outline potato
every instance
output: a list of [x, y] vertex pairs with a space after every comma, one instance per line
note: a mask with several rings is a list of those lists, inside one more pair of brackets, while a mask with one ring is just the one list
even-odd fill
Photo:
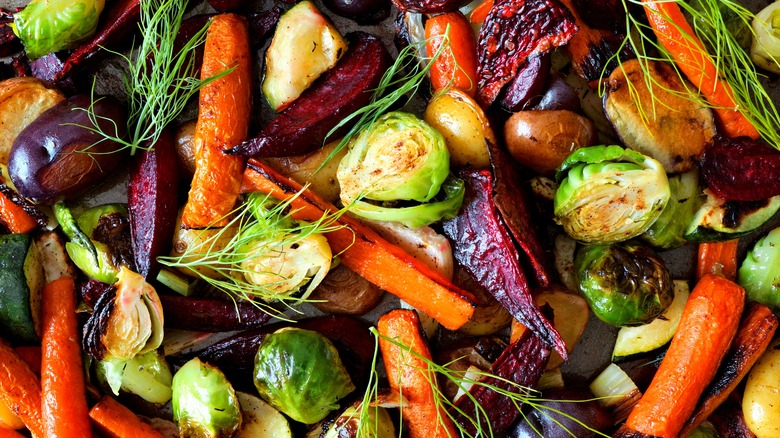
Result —
[[191, 120], [180, 125], [177, 130], [175, 136], [175, 141], [178, 158], [182, 168], [188, 172], [190, 177], [193, 175], [196, 169], [194, 145], [194, 137], [197, 121], [195, 120]]
[[[237, 230], [226, 230], [218, 237], [213, 237], [223, 230], [222, 228], [208, 228], [203, 230], [183, 228], [181, 225], [182, 214], [182, 210], [180, 210], [177, 217], [171, 252], [171, 257], [180, 257], [187, 253], [186, 261], [191, 261], [196, 260], [201, 257], [210, 252], [223, 250]], [[220, 274], [211, 268], [203, 266], [197, 266], [191, 269], [183, 268], [179, 268], [180, 272], [188, 276], [196, 278], [203, 276], [216, 279], [223, 278]]]
[[691, 170], [697, 163], [706, 146], [712, 139], [716, 132], [712, 111], [696, 100], [692, 85], [682, 81], [671, 66], [660, 62], [650, 62], [648, 66], [653, 82], [652, 89], [648, 89], [643, 71], [637, 60], [623, 62], [623, 68], [618, 68], [610, 75], [604, 100], [605, 113], [626, 146], [650, 156], [661, 162], [667, 173], [679, 173]]
[[5, 80], [0, 83], [0, 163], [8, 164], [8, 156], [12, 145], [19, 133], [42, 113], [66, 98], [60, 91], [48, 87], [38, 79], [30, 77], [19, 77]]
[[325, 278], [309, 297], [310, 300], [325, 300], [321, 302], [314, 302], [313, 305], [323, 312], [333, 314], [342, 314], [361, 315], [366, 313], [378, 305], [383, 296], [383, 291], [359, 275], [342, 264], [340, 264], [329, 272]]
[[312, 190], [328, 201], [334, 203], [339, 200], [340, 187], [336, 175], [339, 163], [347, 152], [347, 147], [338, 152], [321, 170], [317, 170], [327, 158], [336, 148], [338, 141], [333, 141], [317, 151], [305, 155], [279, 158], [269, 158], [265, 159], [272, 167], [301, 183], [309, 183]]
[[573, 112], [565, 110], [553, 110], [549, 111], [521, 111], [514, 114], [507, 120], [504, 130], [505, 140], [510, 154], [519, 162], [538, 173], [546, 175], [553, 175], [554, 171], [569, 154], [580, 147], [592, 145], [596, 140], [596, 131], [591, 121]]
[[747, 379], [742, 402], [743, 413], [748, 428], [759, 438], [780, 436], [780, 341], [775, 341], [766, 351], [752, 369]]
[[493, 131], [485, 114], [476, 102], [463, 91], [456, 89], [451, 89], [445, 94], [435, 97], [428, 105], [423, 116], [424, 120], [444, 136], [450, 153], [453, 166], [458, 167], [470, 166], [476, 168], [487, 168], [490, 164], [487, 141], [496, 144], [496, 139]]

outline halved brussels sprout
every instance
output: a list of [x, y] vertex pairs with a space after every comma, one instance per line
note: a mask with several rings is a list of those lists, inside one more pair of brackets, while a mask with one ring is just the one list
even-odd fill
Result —
[[295, 328], [284, 328], [264, 337], [255, 358], [254, 375], [254, 383], [261, 397], [277, 409], [296, 421], [308, 424], [316, 423], [326, 417], [328, 413], [338, 408], [338, 401], [356, 389], [333, 344], [326, 338], [317, 332]]
[[448, 176], [450, 156], [444, 138], [435, 129], [415, 116], [404, 112], [391, 112], [381, 116], [369, 127], [360, 132], [349, 144], [350, 150], [341, 162], [337, 174], [341, 189], [341, 199], [345, 206], [360, 198], [381, 201], [413, 200], [420, 202], [430, 201], [439, 191], [442, 184]]
[[181, 367], [174, 376], [172, 387], [173, 393], [172, 400], [173, 416], [179, 427], [182, 436], [198, 438], [228, 438], [233, 436], [240, 430], [242, 423], [242, 415], [238, 399], [232, 386], [222, 372], [217, 368], [194, 358]]
[[595, 245], [585, 246], [580, 249], [575, 260], [575, 267], [580, 294], [584, 296], [595, 315], [604, 322], [619, 327], [644, 324], [659, 315], [672, 303], [674, 296], [672, 280], [663, 260], [649, 248], [631, 242], [611, 245]]
[[131, 360], [123, 360], [110, 357], [105, 358], [96, 364], [97, 377], [99, 381], [109, 388], [115, 395], [119, 395], [120, 390], [129, 393], [134, 394], [151, 403], [161, 405], [166, 403], [172, 398], [172, 376], [170, 368], [162, 355], [157, 350], [134, 356]]
[[[397, 436], [394, 424], [386, 409], [376, 406], [367, 406], [365, 414], [361, 416], [362, 403], [358, 402], [349, 407], [336, 418], [322, 438], [393, 438]], [[321, 428], [316, 431], [321, 432]]]
[[695, 212], [699, 205], [698, 171], [694, 170], [681, 174], [672, 176], [668, 178], [671, 196], [669, 201], [659, 217], [642, 236], [643, 240], [655, 247], [665, 249], [672, 249], [688, 243], [684, 236], [692, 220]]
[[99, 18], [104, 6], [104, 0], [33, 0], [21, 11], [14, 16], [14, 21], [11, 25], [14, 32], [23, 42], [27, 56], [32, 60], [39, 58], [49, 53], [74, 47], [75, 43], [92, 35], [96, 30]]
[[738, 282], [746, 291], [749, 300], [760, 302], [776, 311], [780, 310], [780, 226], [769, 232], [766, 236], [762, 237], [748, 253], [740, 266], [738, 274]]
[[560, 183], [554, 199], [554, 219], [574, 239], [587, 243], [607, 243], [623, 241], [639, 235], [646, 231], [661, 214], [671, 196], [667, 175], [658, 161], [634, 151], [613, 145], [581, 148], [570, 155], [557, 170], [556, 178]]

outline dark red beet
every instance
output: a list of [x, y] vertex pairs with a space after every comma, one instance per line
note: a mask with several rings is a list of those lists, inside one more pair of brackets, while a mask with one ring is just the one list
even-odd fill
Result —
[[[313, 151], [321, 147], [328, 132], [346, 116], [368, 104], [371, 98], [373, 89], [377, 87], [382, 76], [390, 64], [390, 56], [381, 40], [363, 32], [355, 32], [348, 36], [350, 43], [348, 51], [344, 54], [335, 67], [325, 73], [284, 110], [254, 138], [226, 151], [226, 153], [258, 158], [302, 155]], [[341, 134], [337, 133], [334, 138]]]
[[566, 44], [576, 32], [577, 28], [569, 11], [555, 0], [497, 0], [490, 11], [480, 31], [478, 41], [478, 89], [477, 100], [484, 107], [490, 106], [506, 84], [513, 80], [518, 70], [526, 61], [529, 56], [548, 52], [554, 48]]
[[208, 0], [208, 3], [215, 9], [220, 12], [225, 12], [236, 9], [246, 4], [248, 0]]
[[455, 11], [469, 2], [469, 0], [393, 0], [393, 2], [400, 11], [407, 11], [428, 14], [451, 12]]
[[163, 306], [166, 327], [195, 331], [220, 332], [253, 329], [265, 325], [270, 319], [270, 315], [251, 303], [204, 298], [187, 297], [176, 295], [167, 295], [161, 294], [160, 299]]
[[250, 28], [250, 43], [252, 47], [260, 46], [271, 33], [274, 30], [283, 11], [280, 7], [275, 6], [270, 10], [255, 14], [251, 14], [246, 17]]
[[174, 233], [178, 207], [177, 188], [179, 179], [178, 160], [173, 137], [169, 129], [162, 132], [158, 141], [150, 150], [140, 150], [128, 182], [128, 205], [133, 252], [138, 272], [146, 278], [154, 278], [159, 268], [156, 258], [169, 252]]
[[535, 98], [539, 98], [545, 87], [550, 69], [550, 54], [538, 54], [529, 57], [523, 65], [521, 66], [516, 75], [503, 91], [500, 103], [501, 107], [506, 110], [512, 112], [516, 112], [521, 110]]
[[4, 57], [9, 56], [22, 50], [22, 46], [18, 38], [8, 24], [4, 23], [0, 23], [0, 57]]
[[322, 0], [328, 9], [341, 16], [346, 18], [350, 18], [360, 24], [365, 25], [375, 24], [389, 17], [391, 4], [390, 0]]
[[714, 139], [713, 144], [708, 146], [701, 158], [701, 169], [702, 175], [710, 190], [717, 196], [725, 200], [744, 201], [757, 201], [766, 199], [780, 194], [780, 151], [768, 147], [762, 142], [745, 137], [731, 139], [719, 136]]

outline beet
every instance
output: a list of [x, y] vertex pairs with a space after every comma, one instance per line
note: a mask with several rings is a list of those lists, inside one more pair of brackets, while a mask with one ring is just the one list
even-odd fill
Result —
[[543, 91], [550, 71], [551, 57], [549, 54], [538, 54], [529, 57], [525, 63], [521, 66], [516, 75], [504, 90], [500, 99], [500, 104], [503, 109], [512, 112], [516, 112], [524, 109], [526, 105], [539, 98]]
[[469, 0], [393, 0], [393, 2], [400, 11], [406, 11], [427, 14], [434, 14], [448, 12], [453, 12], [457, 10], [461, 7], [469, 3]]
[[714, 138], [713, 143], [707, 147], [701, 158], [701, 171], [710, 191], [718, 197], [728, 201], [760, 201], [780, 194], [780, 151], [770, 148], [760, 141], [751, 139], [747, 137], [729, 138], [719, 136]]
[[227, 300], [204, 298], [187, 297], [175, 295], [160, 295], [165, 317], [165, 327], [195, 331], [218, 332], [253, 329], [263, 326], [270, 320], [271, 316], [253, 304], [246, 302], [235, 302]]

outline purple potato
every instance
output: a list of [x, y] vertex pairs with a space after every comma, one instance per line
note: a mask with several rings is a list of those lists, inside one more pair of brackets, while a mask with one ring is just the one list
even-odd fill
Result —
[[[79, 109], [91, 107], [90, 96], [77, 95], [59, 103], [42, 114], [22, 131], [12, 145], [9, 156], [8, 169], [12, 181], [22, 195], [36, 202], [52, 203], [62, 198], [67, 200], [76, 198], [113, 174], [125, 157], [125, 153], [119, 153], [123, 145], [110, 141], [86, 128], [96, 128], [87, 112]], [[96, 100], [92, 108], [96, 115], [98, 128], [121, 137], [125, 136], [126, 117], [124, 108], [113, 98], [104, 97]]]
[[566, 110], [578, 113], [581, 109], [580, 99], [578, 94], [569, 84], [565, 82], [564, 78], [558, 74], [553, 74], [550, 77], [546, 88], [541, 95], [541, 99], [533, 109], [536, 110]]
[[540, 407], [527, 413], [525, 421], [522, 417], [507, 436], [511, 438], [526, 438], [542, 436], [546, 438], [561, 438], [575, 436], [585, 438], [597, 435], [591, 430], [604, 431], [613, 424], [611, 416], [597, 401], [593, 400], [594, 396], [587, 389], [573, 388], [562, 388], [545, 391], [542, 395], [543, 400], [537, 402]]
[[531, 105], [540, 98], [545, 87], [550, 70], [551, 62], [551, 57], [549, 53], [530, 56], [527, 60], [519, 69], [516, 75], [504, 90], [500, 99], [500, 104], [503, 109], [512, 112], [523, 110], [527, 105]]

